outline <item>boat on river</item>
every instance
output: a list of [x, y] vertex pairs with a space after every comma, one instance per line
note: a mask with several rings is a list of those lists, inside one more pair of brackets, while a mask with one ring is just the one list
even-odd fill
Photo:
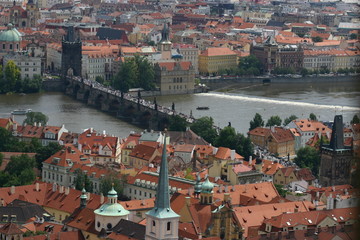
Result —
[[32, 112], [32, 109], [16, 109], [12, 111], [11, 114], [14, 115], [25, 115], [30, 112]]
[[209, 107], [205, 106], [199, 106], [195, 109], [200, 110], [209, 110]]

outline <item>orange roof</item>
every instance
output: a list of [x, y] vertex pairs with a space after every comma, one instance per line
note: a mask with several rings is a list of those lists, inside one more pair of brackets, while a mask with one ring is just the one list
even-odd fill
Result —
[[303, 132], [309, 132], [307, 131], [316, 132], [332, 132], [330, 131], [332, 130], [322, 123], [318, 121], [315, 121], [307, 119], [302, 119], [298, 120], [295, 120], [293, 121], [296, 125], [298, 129], [299, 129]]
[[269, 219], [273, 217], [278, 216], [284, 213], [293, 213], [297, 209], [296, 211], [301, 212], [308, 212], [310, 207], [312, 207], [312, 203], [307, 201], [301, 202], [289, 202], [269, 204], [258, 205], [242, 207], [235, 207], [234, 210], [237, 220], [244, 229], [244, 237], [248, 236], [249, 227], [256, 227], [261, 225], [265, 219]]
[[236, 53], [228, 48], [224, 47], [219, 47], [217, 48], [209, 48], [204, 51], [201, 55], [204, 56], [217, 56], [232, 55], [236, 55]]
[[293, 141], [294, 139], [294, 137], [291, 131], [292, 130], [281, 128], [283, 127], [274, 127], [273, 130], [270, 131], [270, 134], [276, 142], [280, 143], [282, 142], [286, 142]]
[[81, 144], [82, 148], [83, 149], [87, 149], [91, 151], [91, 154], [99, 155], [99, 150], [107, 146], [112, 153], [112, 157], [116, 157], [117, 152], [118, 142], [119, 141], [118, 137], [113, 136], [109, 136], [105, 134], [100, 134], [98, 133], [94, 130], [90, 128], [85, 131], [79, 135], [78, 140], [78, 144]]
[[[226, 160], [230, 160], [231, 158], [231, 149], [224, 147], [219, 147], [214, 157], [218, 159]], [[244, 159], [245, 158], [240, 155], [236, 153], [235, 154], [235, 159], [240, 160]]]
[[191, 62], [159, 62], [158, 65], [162, 68], [166, 68], [167, 71], [173, 71], [175, 67], [175, 66], [179, 66], [181, 69], [182, 70], [189, 70], [191, 65]]
[[91, 164], [90, 160], [75, 147], [71, 144], [66, 144], [63, 149], [59, 151], [44, 161], [45, 163], [64, 167], [71, 167], [74, 163], [85, 164]]
[[247, 133], [250, 135], [262, 136], [264, 137], [268, 135], [270, 131], [270, 129], [268, 128], [256, 127], [258, 128], [253, 129]]
[[263, 163], [262, 168], [262, 173], [266, 174], [267, 175], [274, 175], [279, 168], [283, 168], [284, 166], [277, 162], [276, 162], [269, 160], [263, 159], [262, 162]]

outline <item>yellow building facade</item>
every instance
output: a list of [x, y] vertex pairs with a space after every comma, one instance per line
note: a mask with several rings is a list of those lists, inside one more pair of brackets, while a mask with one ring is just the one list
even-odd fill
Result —
[[208, 74], [217, 73], [222, 70], [236, 68], [237, 66], [237, 54], [233, 51], [228, 48], [220, 47], [218, 48], [209, 48], [199, 55], [199, 72], [202, 74]]

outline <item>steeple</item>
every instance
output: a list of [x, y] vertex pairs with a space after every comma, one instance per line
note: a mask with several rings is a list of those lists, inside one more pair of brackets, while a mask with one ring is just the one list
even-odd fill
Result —
[[169, 37], [169, 29], [167, 23], [164, 23], [164, 26], [162, 32], [162, 37], [161, 42], [170, 42]]
[[178, 240], [178, 235], [179, 215], [174, 212], [171, 208], [170, 203], [169, 181], [168, 170], [168, 165], [166, 151], [166, 134], [164, 134], [164, 140], [162, 158], [160, 168], [159, 178], [156, 195], [155, 205], [153, 209], [146, 213], [146, 234], [145, 239], [147, 240], [151, 239], [152, 240]]
[[[155, 211], [159, 210], [168, 209], [170, 208], [170, 202], [168, 172], [168, 165], [166, 151], [166, 140], [164, 140], [162, 158], [160, 169], [158, 185], [156, 194]], [[166, 139], [166, 137], [163, 138]]]

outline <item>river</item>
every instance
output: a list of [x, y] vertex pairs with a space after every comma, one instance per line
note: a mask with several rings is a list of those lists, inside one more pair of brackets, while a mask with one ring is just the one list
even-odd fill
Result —
[[[206, 116], [213, 117], [215, 125], [222, 127], [227, 126], [229, 122], [239, 133], [246, 133], [249, 127], [249, 123], [256, 113], [260, 113], [265, 120], [274, 115], [278, 115], [283, 119], [293, 114], [306, 119], [310, 113], [315, 113], [321, 121], [332, 121], [335, 114], [343, 114], [345, 123], [349, 122], [355, 114], [359, 114], [360, 92], [360, 85], [353, 82], [305, 83], [273, 83], [267, 86], [251, 83], [233, 83], [219, 89], [206, 93], [189, 95], [157, 96], [157, 103], [170, 107], [174, 101], [176, 110], [188, 114], [192, 113], [195, 118]], [[34, 111], [40, 111], [49, 116], [49, 125], [64, 125], [67, 129], [74, 132], [80, 132], [86, 128], [92, 127], [97, 130], [123, 137], [127, 136], [131, 131], [141, 131], [141, 129], [99, 111], [60, 93], [47, 93], [29, 94], [24, 96], [16, 95], [0, 95], [0, 117], [9, 117], [12, 110], [20, 108], [30, 108]], [[208, 106], [210, 110], [195, 110], [199, 106]], [[23, 117], [16, 116], [15, 120], [21, 122]]]

